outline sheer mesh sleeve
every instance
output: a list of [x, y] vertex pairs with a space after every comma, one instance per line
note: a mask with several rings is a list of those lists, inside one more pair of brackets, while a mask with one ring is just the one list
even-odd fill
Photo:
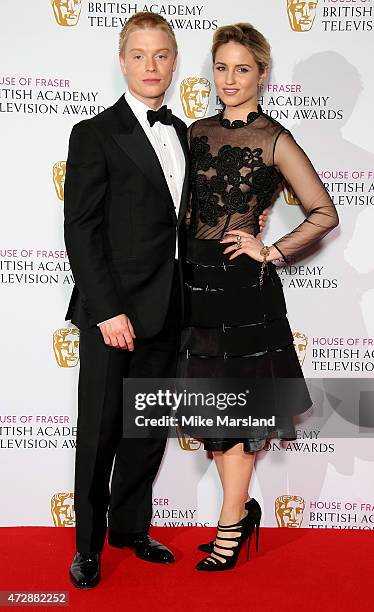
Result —
[[273, 244], [281, 254], [284, 260], [288, 263], [295, 259], [311, 245], [322, 238], [331, 230], [338, 225], [339, 221], [335, 207], [329, 195], [314, 168], [310, 160], [288, 131], [283, 131], [279, 135], [274, 146], [274, 163], [295, 193], [307, 215], [306, 219], [292, 231], [278, 240]]

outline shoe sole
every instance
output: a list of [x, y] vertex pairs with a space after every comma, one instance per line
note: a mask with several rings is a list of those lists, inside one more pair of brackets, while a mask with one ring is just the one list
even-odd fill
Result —
[[203, 571], [209, 573], [213, 573], [223, 571], [230, 571], [240, 566], [238, 564], [231, 567], [225, 567], [221, 569], [209, 570], [210, 569], [197, 568], [195, 565], [195, 569], [198, 571]]
[[71, 577], [68, 578], [70, 578], [70, 582], [72, 583], [74, 587], [80, 590], [89, 590], [96, 587], [100, 582], [101, 578], [101, 576], [100, 576], [95, 583], [89, 586], [81, 586], [77, 585]]
[[166, 564], [170, 564], [175, 563], [175, 559], [173, 560], [168, 561], [164, 560], [154, 560], [143, 557], [135, 553], [136, 556], [141, 560], [146, 561], [152, 563]]

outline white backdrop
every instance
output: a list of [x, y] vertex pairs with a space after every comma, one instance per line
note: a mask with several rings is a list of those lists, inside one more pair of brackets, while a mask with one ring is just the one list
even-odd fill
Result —
[[[325, 239], [321, 248], [312, 256], [279, 271], [285, 290], [289, 316], [305, 377], [373, 377], [374, 365], [374, 256], [372, 246], [374, 219], [374, 164], [372, 122], [373, 79], [372, 64], [374, 1], [322, 0], [313, 3], [293, 2], [288, 14], [286, 0], [256, 0], [145, 3], [31, 0], [1, 1], [0, 40], [1, 217], [0, 260], [2, 334], [0, 440], [2, 502], [0, 506], [0, 525], [74, 525], [73, 481], [79, 334], [68, 332], [64, 317], [73, 282], [63, 240], [63, 183], [68, 139], [72, 124], [96, 114], [117, 100], [126, 88], [117, 60], [119, 27], [137, 10], [154, 10], [169, 19], [175, 29], [180, 48], [179, 66], [167, 100], [176, 113], [189, 124], [194, 116], [213, 114], [218, 106], [213, 84], [208, 99], [209, 85], [212, 81], [209, 47], [216, 26], [248, 20], [267, 36], [272, 46], [273, 68], [259, 100], [264, 110], [290, 129], [309, 155], [332, 196], [340, 218], [340, 226]], [[374, 528], [373, 462], [374, 452], [371, 440], [323, 439], [318, 431], [310, 431], [305, 423], [299, 430], [300, 440], [282, 446], [276, 441], [258, 455], [251, 493], [264, 506], [264, 524], [348, 528]], [[219, 489], [213, 464], [196, 442], [171, 439], [154, 490], [154, 525], [215, 524], [220, 503]], [[264, 239], [268, 243], [284, 234], [304, 218], [299, 206], [284, 192], [273, 207]], [[179, 86], [187, 77], [197, 77], [195, 104], [188, 99], [183, 106]], [[278, 520], [274, 509], [280, 505]]]

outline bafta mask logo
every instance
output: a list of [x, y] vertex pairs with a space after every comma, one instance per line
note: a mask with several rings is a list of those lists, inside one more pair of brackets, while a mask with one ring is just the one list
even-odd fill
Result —
[[307, 336], [304, 333], [300, 332], [293, 332], [294, 344], [295, 349], [298, 356], [301, 367], [304, 363], [305, 359], [308, 340]]
[[58, 25], [63, 26], [76, 26], [79, 20], [82, 6], [82, 0], [51, 0], [52, 5], [55, 18]]
[[53, 495], [51, 499], [51, 511], [55, 528], [56, 527], [75, 527], [75, 513], [74, 498], [73, 493], [65, 492], [60, 492]]
[[53, 335], [53, 347], [56, 360], [59, 366], [65, 368], [71, 368], [76, 366], [79, 361], [79, 330], [76, 328], [63, 328], [55, 331]]
[[178, 438], [179, 445], [182, 450], [187, 451], [194, 451], [198, 450], [201, 446], [201, 441], [195, 439], [185, 434], [181, 431], [179, 427], [177, 427], [176, 430]]
[[291, 187], [287, 184], [285, 184], [283, 190], [283, 194], [286, 204], [293, 205], [300, 205], [300, 202]]
[[305, 502], [303, 498], [299, 496], [288, 495], [284, 495], [278, 497], [275, 501], [275, 514], [278, 527], [298, 528], [301, 526], [303, 519], [303, 514], [305, 507]]
[[57, 197], [63, 202], [64, 196], [64, 189], [66, 170], [66, 161], [59, 161], [54, 164], [53, 169], [53, 181]]
[[312, 2], [301, 2], [294, 0], [287, 0], [287, 9], [290, 26], [294, 32], [305, 32], [310, 30], [313, 26], [316, 14], [317, 6], [319, 0]]
[[193, 119], [204, 118], [208, 110], [211, 87], [209, 80], [203, 77], [188, 77], [183, 80], [180, 85], [180, 96], [184, 112], [187, 117]]

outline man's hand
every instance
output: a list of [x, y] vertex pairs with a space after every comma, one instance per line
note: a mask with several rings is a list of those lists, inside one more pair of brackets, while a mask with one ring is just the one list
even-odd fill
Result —
[[264, 209], [263, 213], [260, 214], [259, 219], [259, 224], [260, 230], [259, 234], [256, 235], [256, 238], [260, 239], [260, 235], [264, 229], [266, 224], [267, 219], [269, 212], [269, 207], [265, 209]]
[[121, 314], [104, 322], [99, 325], [105, 344], [109, 346], [126, 350], [133, 351], [134, 349], [134, 343], [135, 333], [130, 320], [125, 314]]

